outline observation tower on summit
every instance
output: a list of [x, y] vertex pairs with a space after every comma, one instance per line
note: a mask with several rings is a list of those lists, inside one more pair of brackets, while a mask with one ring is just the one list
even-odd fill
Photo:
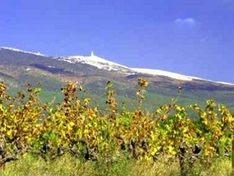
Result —
[[91, 57], [95, 56], [93, 51], [91, 51]]

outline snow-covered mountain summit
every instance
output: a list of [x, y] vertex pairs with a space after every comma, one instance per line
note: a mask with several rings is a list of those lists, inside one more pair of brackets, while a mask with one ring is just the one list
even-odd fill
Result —
[[131, 72], [133, 71], [129, 68], [123, 65], [118, 64], [107, 60], [102, 58], [95, 55], [94, 56], [94, 51], [93, 53], [92, 51], [90, 56], [75, 56], [63, 57], [59, 59], [65, 61], [72, 63], [81, 63], [91, 65], [100, 69], [111, 71], [119, 71], [127, 73]]
[[[98, 69], [102, 69], [110, 71], [117, 71], [128, 74], [146, 74], [156, 76], [164, 76], [183, 81], [203, 80], [206, 81], [214, 82], [214, 81], [191, 76], [187, 76], [185, 75], [172, 72], [154, 69], [140, 68], [133, 68], [118, 64], [119, 63], [112, 62], [103, 58], [94, 55], [94, 51], [93, 53], [92, 51], [90, 56], [77, 56], [61, 57], [63, 58], [59, 60], [61, 60], [72, 63], [82, 63], [86, 64], [91, 65], [98, 68]], [[234, 84], [223, 82], [217, 82], [217, 83], [229, 85], [234, 85]]]
[[126, 73], [131, 74], [146, 74], [153, 75], [166, 76], [175, 79], [186, 81], [191, 81], [194, 79], [199, 79], [201, 78], [192, 77], [166, 71], [152, 69], [134, 68], [126, 67], [126, 66], [115, 63], [94, 55], [94, 51], [93, 53], [92, 51], [90, 56], [74, 56], [64, 57], [61, 59], [60, 60], [66, 61], [72, 63], [82, 63], [86, 64], [91, 65], [100, 69], [102, 69], [110, 71], [117, 71]]

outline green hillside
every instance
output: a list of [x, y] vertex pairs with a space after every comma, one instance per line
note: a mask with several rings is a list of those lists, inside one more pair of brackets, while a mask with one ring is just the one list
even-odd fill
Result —
[[[105, 91], [104, 91], [106, 82], [110, 80], [114, 83], [114, 88], [116, 92], [117, 99], [124, 101], [128, 104], [128, 98], [132, 99], [134, 103], [129, 104], [129, 108], [136, 106], [137, 100], [135, 96], [137, 81], [138, 78], [142, 77], [148, 80], [149, 86], [147, 89], [146, 97], [144, 105], [147, 109], [152, 110], [161, 105], [168, 102], [173, 98], [177, 97], [179, 103], [183, 105], [194, 103], [199, 103], [204, 104], [205, 100], [210, 99], [215, 99], [218, 103], [225, 104], [234, 112], [234, 86], [202, 80], [184, 81], [174, 79], [164, 76], [155, 76], [144, 74], [126, 74], [122, 72], [102, 70], [90, 65], [81, 63], [71, 63], [59, 60], [59, 57], [42, 56], [29, 53], [21, 52], [5, 49], [0, 49], [0, 80], [4, 81], [8, 86], [10, 91], [15, 91], [20, 88], [25, 87], [29, 82], [36, 86], [39, 82], [44, 92], [40, 95], [43, 101], [59, 100], [62, 98], [58, 96], [61, 88], [69, 81], [72, 81], [84, 87], [86, 91], [86, 94], [91, 95], [96, 102], [102, 103], [105, 99]], [[182, 86], [182, 92], [178, 95], [178, 86]]]

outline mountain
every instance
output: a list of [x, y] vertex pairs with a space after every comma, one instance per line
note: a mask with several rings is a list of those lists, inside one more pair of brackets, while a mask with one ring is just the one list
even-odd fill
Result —
[[[0, 47], [0, 80], [4, 81], [10, 88], [10, 90], [17, 90], [23, 87], [29, 83], [33, 83], [40, 82], [43, 88], [42, 99], [48, 101], [56, 97], [57, 100], [61, 99], [60, 88], [65, 85], [67, 81], [71, 80], [78, 84], [83, 85], [87, 92], [95, 101], [105, 103], [105, 83], [110, 80], [115, 84], [114, 88], [120, 101], [129, 101], [129, 97], [135, 102], [137, 102], [135, 95], [137, 88], [137, 79], [141, 77], [146, 78], [150, 83], [147, 89], [146, 99], [144, 105], [151, 110], [163, 103], [169, 102], [171, 98], [176, 97], [181, 104], [196, 103], [205, 103], [205, 100], [211, 98], [216, 100], [220, 103], [222, 103], [233, 109], [234, 88], [234, 84], [218, 82], [203, 79], [160, 70], [136, 68], [132, 68], [112, 62], [97, 56], [92, 52], [90, 56], [82, 56], [56, 57], [44, 55], [40, 53], [30, 52], [8, 47]], [[183, 89], [181, 94], [178, 94], [178, 86], [182, 86]]]

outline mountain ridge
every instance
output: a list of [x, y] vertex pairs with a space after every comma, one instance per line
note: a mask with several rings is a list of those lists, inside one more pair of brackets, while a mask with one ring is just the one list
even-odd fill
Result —
[[[198, 77], [190, 76], [173, 72], [155, 69], [143, 68], [134, 68], [125, 66], [105, 59], [101, 57], [95, 55], [93, 51], [92, 51], [90, 55], [91, 56], [82, 56], [78, 55], [72, 56], [62, 56], [56, 57], [54, 58], [59, 58], [60, 61], [64, 61], [72, 63], [81, 63], [91, 65], [98, 68], [98, 69], [102, 69], [110, 71], [122, 71], [123, 73], [132, 74], [140, 74], [138, 73], [153, 75], [162, 76], [166, 76], [171, 78], [180, 80], [184, 81], [201, 80], [208, 81], [220, 84], [231, 85], [229, 86], [234, 86], [234, 83], [232, 83], [221, 81], [215, 81]], [[38, 52], [37, 53], [29, 51], [25, 51], [20, 49], [9, 47], [2, 46], [0, 49], [13, 50], [11, 51], [26, 53], [40, 56], [45, 57], [50, 57], [50, 56], [42, 54]]]

